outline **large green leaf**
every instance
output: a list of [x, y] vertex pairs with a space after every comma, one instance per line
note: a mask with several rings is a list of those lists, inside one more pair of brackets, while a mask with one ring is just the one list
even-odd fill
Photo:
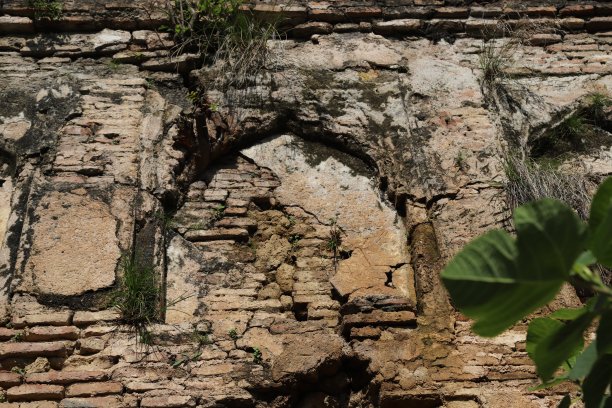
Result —
[[559, 402], [558, 408], [570, 408], [571, 404], [571, 399], [569, 395], [565, 395], [560, 403]]
[[514, 215], [514, 220], [517, 233], [517, 245], [519, 253], [519, 273], [528, 279], [542, 279], [547, 280], [553, 277], [567, 278], [578, 256], [582, 253], [583, 247], [582, 241], [587, 227], [576, 215], [573, 210], [561, 202], [550, 199], [544, 199], [533, 203], [517, 208]]
[[609, 177], [601, 184], [593, 198], [591, 205], [589, 219], [589, 226], [591, 230], [597, 229], [609, 213], [609, 210], [612, 206], [612, 177]]
[[597, 352], [597, 340], [594, 340], [577, 358], [574, 366], [567, 377], [572, 380], [581, 380], [587, 376], [598, 357]]
[[472, 329], [481, 336], [496, 336], [530, 313], [552, 300], [567, 277], [580, 251], [584, 227], [573, 211], [561, 203], [553, 200], [545, 200], [517, 208], [515, 220], [518, 238], [516, 242], [506, 231], [497, 230], [491, 231], [471, 242], [449, 263], [442, 273], [441, 277], [456, 307], [476, 321]]
[[604, 394], [612, 379], [612, 355], [608, 354], [601, 355], [593, 366], [589, 374], [585, 379], [582, 386], [583, 394], [583, 399], [585, 404], [585, 408], [600, 408], [605, 396]]
[[494, 336], [502, 332], [524, 316], [552, 300], [564, 281], [562, 276], [548, 280], [532, 280], [521, 278], [518, 269], [518, 254], [513, 240], [505, 231], [495, 230], [487, 233], [468, 244], [447, 266], [442, 273], [442, 279], [455, 305], [466, 315], [476, 320], [473, 330], [478, 334], [484, 336]]
[[589, 247], [593, 253], [597, 258], [598, 262], [608, 267], [612, 267], [612, 176], [603, 182], [594, 196], [591, 207], [589, 223], [590, 236], [589, 243]]
[[533, 353], [533, 359], [536, 365], [538, 376], [544, 380], [550, 379], [558, 368], [566, 361], [574, 357], [582, 350], [584, 343], [583, 338], [583, 334], [590, 324], [595, 315], [588, 313], [568, 322], [555, 329], [539, 341]]
[[535, 353], [537, 345], [544, 339], [549, 336], [557, 330], [564, 326], [563, 322], [547, 317], [542, 318], [536, 318], [531, 321], [529, 325], [526, 340], [526, 350], [529, 356], [533, 360], [535, 360]]
[[607, 310], [602, 316], [600, 320], [598, 328], [596, 333], [597, 339], [597, 350], [600, 355], [605, 353], [612, 354], [612, 310]]

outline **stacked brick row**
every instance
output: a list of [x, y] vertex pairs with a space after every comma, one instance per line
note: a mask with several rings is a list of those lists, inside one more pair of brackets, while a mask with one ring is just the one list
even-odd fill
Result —
[[118, 406], [124, 386], [119, 382], [111, 380], [109, 372], [98, 369], [85, 370], [72, 366], [69, 362], [95, 355], [104, 349], [105, 341], [102, 336], [115, 328], [109, 324], [118, 317], [114, 312], [50, 311], [14, 316], [9, 327], [0, 328], [0, 385], [3, 390], [2, 397], [6, 402], [0, 406], [15, 407], [52, 407], [101, 406]]
[[[307, 37], [313, 34], [325, 34], [354, 31], [371, 32], [383, 35], [415, 35], [466, 34], [470, 36], [480, 36], [483, 30], [490, 30], [497, 19], [505, 19], [510, 21], [522, 18], [534, 19], [540, 24], [549, 24], [553, 22], [562, 30], [572, 32], [604, 32], [612, 30], [612, 4], [605, 2], [568, 2], [558, 6], [545, 2], [507, 2], [503, 4], [483, 2], [473, 2], [469, 5], [456, 6], [463, 3], [438, 0], [407, 0], [385, 1], [369, 0], [371, 1], [294, 2], [269, 4], [263, 3], [242, 6], [265, 18], [272, 18], [281, 20], [290, 37]], [[141, 2], [136, 6], [126, 0], [107, 2], [102, 5], [95, 2], [66, 2], [63, 7], [63, 15], [56, 21], [38, 20], [34, 18], [34, 11], [25, 0], [12, 0], [0, 6], [0, 33], [18, 33], [25, 34], [48, 30], [63, 31], [93, 31], [105, 28], [128, 30], [154, 30], [168, 23], [166, 10], [154, 1]]]

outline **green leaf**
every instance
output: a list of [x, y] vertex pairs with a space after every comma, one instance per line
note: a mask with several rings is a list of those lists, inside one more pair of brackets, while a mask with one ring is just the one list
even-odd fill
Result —
[[604, 394], [612, 379], [612, 355], [608, 354], [600, 356], [593, 366], [589, 374], [585, 379], [582, 385], [583, 395], [583, 399], [585, 404], [585, 408], [600, 408], [601, 404], [604, 399]]
[[592, 231], [598, 228], [609, 213], [609, 211], [612, 206], [612, 177], [609, 177], [602, 182], [592, 200], [589, 219], [589, 227]]
[[516, 241], [505, 231], [497, 230], [491, 231], [474, 240], [455, 256], [443, 271], [441, 277], [456, 307], [469, 317], [476, 321], [472, 329], [481, 336], [496, 336], [530, 313], [552, 300], [569, 274], [576, 258], [581, 251], [585, 227], [572, 210], [560, 202], [552, 200], [542, 200], [516, 209], [515, 221], [518, 237]]
[[496, 336], [525, 316], [553, 299], [563, 283], [563, 277], [555, 277], [548, 280], [521, 278], [518, 268], [518, 254], [514, 242], [507, 232], [500, 230], [493, 230], [474, 240], [455, 256], [443, 271], [441, 277], [455, 304], [464, 314], [476, 320], [473, 330], [478, 334], [484, 336]]
[[539, 341], [533, 352], [533, 359], [536, 365], [538, 376], [546, 381], [552, 377], [557, 369], [566, 361], [575, 356], [583, 349], [583, 332], [588, 328], [595, 314], [589, 313], [583, 315], [576, 319], [568, 322], [554, 330]]
[[591, 207], [589, 223], [589, 230], [590, 234], [589, 243], [589, 247], [593, 253], [597, 258], [598, 262], [608, 267], [612, 267], [612, 176], [603, 182], [594, 196]]
[[535, 360], [535, 351], [538, 344], [545, 338], [549, 336], [565, 325], [561, 322], [548, 317], [536, 318], [531, 321], [529, 325], [526, 340], [526, 350], [529, 356], [533, 360]]
[[565, 395], [564, 397], [558, 406], [558, 408], [570, 408], [571, 403], [571, 399], [569, 395]]
[[573, 368], [568, 375], [568, 378], [572, 380], [581, 380], [588, 375], [593, 365], [597, 359], [597, 340], [594, 340], [577, 358]]
[[605, 353], [612, 354], [612, 310], [607, 310], [602, 316], [600, 320], [598, 328], [596, 332], [597, 344], [597, 351], [600, 355]]
[[531, 392], [546, 389], [553, 387], [569, 380], [568, 379], [567, 377], [563, 376], [564, 377], [558, 377], [554, 378], [547, 382], [541, 384], [537, 386], [529, 388], [530, 393]]
[[587, 266], [587, 267], [597, 262], [597, 260], [591, 251], [587, 250], [588, 251], [585, 251], [580, 255], [576, 261], [574, 266]]
[[519, 253], [519, 272], [530, 279], [548, 279], [556, 277], [568, 278], [575, 261], [582, 251], [582, 242], [586, 228], [584, 224], [576, 215], [573, 210], [561, 202], [550, 199], [544, 199], [539, 201], [517, 208], [514, 215], [514, 220], [517, 232], [517, 245]]
[[586, 312], [585, 308], [563, 308], [555, 311], [548, 316], [550, 318], [560, 320], [574, 320], [582, 315]]

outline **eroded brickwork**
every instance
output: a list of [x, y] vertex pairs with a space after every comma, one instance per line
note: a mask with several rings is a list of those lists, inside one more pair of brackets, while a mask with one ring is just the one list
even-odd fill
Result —
[[[432, 0], [261, 3], [246, 5], [264, 18], [283, 14], [288, 37], [270, 43], [274, 63], [255, 85], [236, 90], [217, 89], [209, 80], [216, 67], [201, 67], [197, 55], [172, 56], [172, 37], [154, 30], [167, 19], [159, 3], [65, 1], [59, 21], [37, 20], [27, 1], [0, 1], [0, 321], [0, 407], [427, 407], [466, 408], [490, 407], [553, 408], [567, 388], [529, 391], [538, 381], [525, 351], [525, 326], [521, 324], [496, 339], [481, 339], [470, 333], [468, 321], [454, 311], [437, 277], [445, 262], [471, 238], [504, 222], [502, 155], [508, 144], [526, 145], [581, 107], [591, 92], [607, 92], [612, 85], [610, 52], [612, 7], [605, 1], [473, 2]], [[165, 317], [151, 326], [152, 344], [144, 346], [107, 303], [122, 276], [121, 257], [130, 252], [150, 264], [161, 282]], [[513, 77], [493, 88], [481, 83], [482, 32], [495, 36], [500, 18], [509, 26], [519, 26], [525, 19], [542, 28], [515, 45], [506, 71]], [[612, 173], [611, 142], [563, 164], [596, 177]], [[275, 141], [308, 139], [334, 146], [337, 153], [269, 152]], [[197, 86], [214, 109], [194, 110], [187, 94]], [[552, 307], [571, 306], [580, 302], [568, 286]], [[341, 155], [360, 158], [357, 167], [346, 167]], [[343, 243], [336, 247], [329, 241], [338, 227]], [[500, 47], [513, 39], [493, 39]]]

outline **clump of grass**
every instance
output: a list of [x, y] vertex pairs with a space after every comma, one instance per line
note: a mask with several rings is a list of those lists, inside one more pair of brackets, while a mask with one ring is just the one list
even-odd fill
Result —
[[240, 87], [250, 78], [254, 76], [264, 68], [269, 56], [267, 41], [280, 36], [277, 29], [278, 21], [267, 21], [259, 19], [250, 11], [241, 9], [244, 0], [175, 0], [168, 2], [167, 11], [172, 25], [168, 28], [174, 35], [177, 45], [175, 49], [175, 54], [180, 54], [186, 51], [197, 52], [214, 64], [222, 62], [219, 66], [222, 71], [219, 80], [225, 81], [224, 86], [232, 85]]
[[512, 62], [512, 57], [514, 50], [513, 44], [510, 42], [502, 45], [498, 45], [492, 41], [486, 41], [482, 46], [479, 55], [479, 66], [482, 72], [482, 79], [485, 84], [492, 84], [507, 77], [506, 71], [510, 66]]
[[123, 256], [121, 264], [123, 274], [121, 278], [119, 287], [113, 294], [110, 301], [111, 306], [115, 308], [119, 311], [123, 323], [134, 328], [142, 344], [152, 344], [152, 339], [148, 328], [150, 324], [160, 319], [160, 304], [161, 300], [159, 282], [156, 274], [152, 267], [143, 265], [133, 258], [128, 256]]
[[504, 167], [507, 180], [505, 186], [507, 205], [510, 210], [532, 201], [544, 198], [552, 198], [564, 202], [574, 209], [583, 220], [588, 218], [591, 196], [592, 184], [583, 173], [564, 173], [549, 162], [540, 163], [530, 158], [522, 158], [514, 154], [508, 154], [505, 159]]
[[593, 121], [595, 125], [600, 126], [607, 120], [606, 115], [606, 110], [612, 106], [612, 99], [607, 93], [599, 92], [591, 92], [587, 97], [588, 106], [587, 110]]
[[342, 229], [338, 225], [336, 219], [330, 219], [330, 229], [329, 236], [327, 240], [327, 248], [334, 253], [334, 257], [339, 250], [342, 243]]
[[228, 334], [231, 339], [233, 340], [237, 340], [239, 336], [238, 335], [237, 331], [234, 327], [233, 329], [229, 330]]
[[29, 6], [33, 8], [34, 12], [34, 18], [37, 20], [44, 19], [57, 20], [61, 17], [62, 13], [62, 3], [57, 0], [29, 0]]
[[219, 220], [224, 217], [223, 216], [226, 208], [226, 206], [222, 204], [220, 204], [213, 209], [212, 217], [211, 218], [212, 222], [218, 221]]
[[[555, 21], [543, 22], [540, 20], [533, 20], [527, 17], [523, 17], [510, 23], [508, 20], [498, 20], [494, 26], [487, 29], [481, 30], [480, 34], [483, 39], [483, 43], [480, 48], [479, 57], [479, 66], [482, 72], [482, 80], [485, 85], [492, 86], [509, 79], [508, 69], [515, 63], [517, 53], [523, 44], [529, 44], [534, 35], [545, 33], [554, 33], [559, 31], [559, 23]], [[502, 36], [505, 40], [493, 40]]]
[[253, 360], [254, 363], [258, 364], [262, 362], [262, 353], [259, 348], [255, 347], [254, 346], [252, 354]]

